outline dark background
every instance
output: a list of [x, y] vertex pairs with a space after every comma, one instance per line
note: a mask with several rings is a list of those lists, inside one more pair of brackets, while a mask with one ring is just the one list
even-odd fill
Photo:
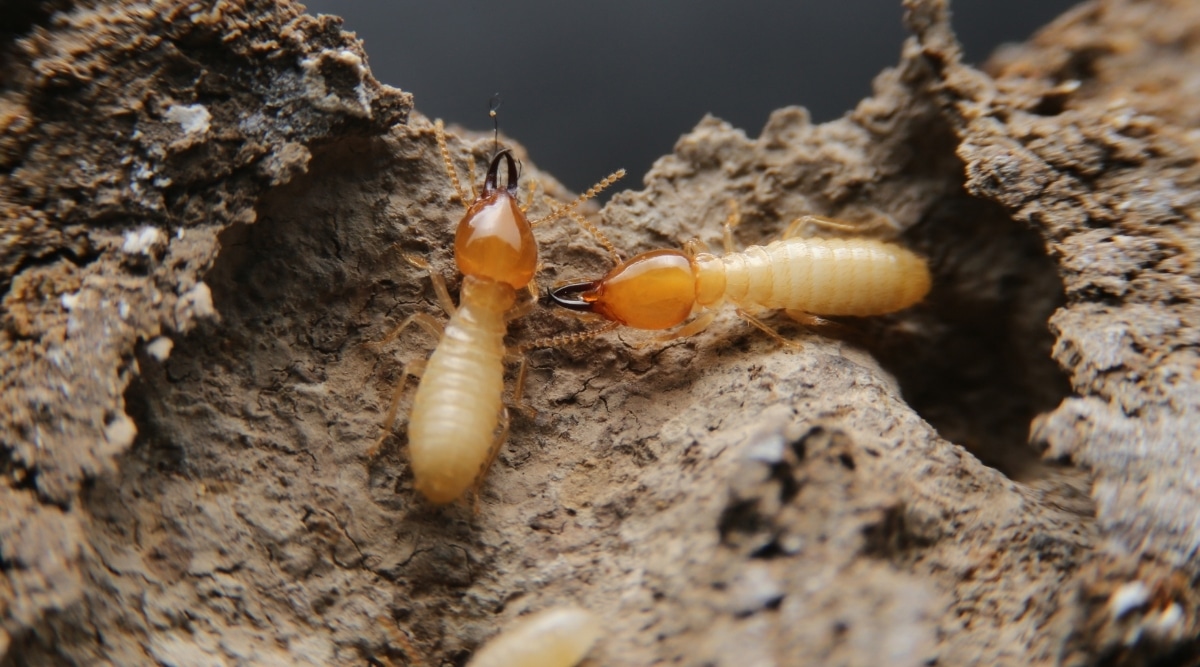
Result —
[[[311, 12], [337, 14], [364, 42], [376, 78], [413, 94], [420, 113], [475, 129], [490, 129], [489, 99], [499, 91], [501, 130], [525, 145], [536, 164], [579, 192], [621, 166], [631, 173], [619, 187], [638, 188], [649, 166], [709, 112], [756, 136], [772, 110], [789, 104], [807, 107], [817, 122], [838, 118], [871, 92], [871, 80], [881, 70], [896, 63], [905, 36], [900, 0], [753, 0], [734, 3], [709, 0], [611, 0], [598, 4], [569, 0], [315, 0], [305, 3]], [[1000, 43], [1020, 41], [1076, 3], [1072, 0], [963, 0], [952, 4], [953, 23], [970, 62], [981, 63]]]

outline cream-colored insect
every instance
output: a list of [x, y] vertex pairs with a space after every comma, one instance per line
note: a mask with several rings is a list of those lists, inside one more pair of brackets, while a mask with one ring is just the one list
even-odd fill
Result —
[[[455, 258], [463, 277], [458, 307], [451, 300], [444, 281], [424, 260], [408, 257], [415, 266], [428, 269], [437, 296], [450, 318], [444, 328], [434, 317], [421, 313], [410, 316], [378, 344], [387, 344], [413, 322], [441, 338], [430, 359], [410, 362], [403, 373], [421, 377], [412, 406], [408, 427], [409, 451], [416, 489], [433, 503], [452, 503], [482, 478], [507, 434], [509, 419], [502, 397], [507, 322], [528, 312], [534, 301], [518, 298], [532, 280], [538, 265], [533, 226], [561, 217], [571, 217], [586, 228], [592, 228], [574, 209], [625, 174], [621, 169], [572, 202], [531, 223], [517, 200], [518, 172], [510, 150], [499, 151], [491, 161], [481, 192], [469, 200], [461, 187], [447, 147], [441, 121], [434, 126], [445, 168], [461, 201], [472, 201], [456, 229]], [[396, 416], [404, 382], [400, 382], [384, 420], [384, 432], [370, 454], [382, 445]], [[498, 187], [500, 161], [507, 163], [506, 187]], [[524, 363], [513, 395], [519, 403], [524, 377]]]
[[587, 610], [577, 607], [557, 607], [533, 614], [521, 620], [486, 643], [467, 663], [467, 667], [572, 667], [584, 658], [600, 635], [600, 625], [596, 618]]
[[733, 204], [725, 226], [725, 255], [717, 256], [700, 250], [691, 242], [682, 250], [657, 250], [644, 253], [619, 264], [601, 279], [558, 286], [549, 293], [553, 302], [571, 310], [599, 314], [611, 323], [600, 332], [618, 324], [641, 329], [666, 329], [684, 323], [695, 311], [702, 311], [697, 318], [664, 338], [669, 339], [696, 334], [712, 322], [720, 305], [728, 301], [737, 307], [739, 316], [786, 344], [791, 344], [752, 314], [759, 310], [782, 309], [798, 321], [811, 323], [823, 315], [880, 315], [900, 310], [920, 302], [930, 290], [931, 278], [926, 261], [898, 245], [871, 239], [836, 239], [800, 238], [795, 234], [806, 222], [845, 228], [847, 224], [811, 216], [794, 221], [781, 240], [735, 253], [732, 246], [732, 230], [740, 218]]

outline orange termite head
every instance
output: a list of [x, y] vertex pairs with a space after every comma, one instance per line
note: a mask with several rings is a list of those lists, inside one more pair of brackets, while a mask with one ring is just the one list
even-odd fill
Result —
[[[460, 273], [507, 284], [516, 289], [524, 288], [532, 279], [537, 267], [537, 249], [531, 226], [517, 202], [518, 173], [515, 161], [509, 149], [496, 153], [487, 172], [482, 192], [469, 208], [457, 228], [455, 240], [455, 257]], [[498, 175], [501, 159], [506, 160], [508, 176], [506, 187], [502, 189], [498, 187]]]
[[690, 258], [678, 250], [657, 250], [638, 255], [620, 264], [599, 280], [568, 284], [551, 290], [549, 296], [555, 304], [575, 311], [594, 313], [623, 325], [641, 329], [666, 329], [682, 323], [690, 316], [696, 301], [696, 282]]

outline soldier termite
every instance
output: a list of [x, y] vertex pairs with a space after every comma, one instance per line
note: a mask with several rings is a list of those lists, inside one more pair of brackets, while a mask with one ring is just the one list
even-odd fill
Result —
[[[429, 359], [410, 362], [403, 372], [421, 377], [413, 402], [408, 425], [408, 444], [415, 488], [431, 502], [442, 504], [457, 500], [485, 474], [507, 434], [509, 419], [502, 397], [507, 322], [528, 312], [534, 301], [520, 299], [520, 294], [531, 282], [539, 264], [533, 226], [561, 217], [570, 217], [589, 230], [595, 229], [574, 210], [625, 174], [620, 169], [569, 204], [559, 207], [532, 223], [517, 201], [518, 169], [510, 150], [497, 151], [489, 166], [481, 192], [470, 201], [463, 191], [448, 150], [441, 120], [434, 129], [445, 167], [459, 199], [470, 204], [455, 233], [455, 262], [463, 276], [458, 307], [452, 301], [443, 279], [422, 259], [408, 257], [409, 262], [428, 271], [440, 303], [451, 318], [444, 327], [434, 318], [422, 313], [411, 315], [379, 342], [380, 346], [393, 340], [410, 324], [417, 324], [439, 337], [439, 343]], [[372, 457], [386, 439], [396, 415], [403, 388], [403, 379], [397, 388], [383, 423], [384, 432], [368, 455]], [[524, 377], [524, 363], [513, 395], [519, 403]], [[507, 167], [506, 187], [498, 185], [501, 162]]]
[[467, 663], [467, 667], [572, 667], [584, 658], [600, 635], [600, 625], [591, 613], [579, 607], [555, 607], [533, 614], [521, 620], [486, 643]]
[[838, 239], [798, 238], [800, 226], [809, 223], [848, 228], [846, 223], [809, 215], [790, 224], [781, 240], [735, 253], [732, 246], [732, 229], [741, 219], [733, 203], [725, 225], [725, 256], [712, 255], [691, 242], [682, 250], [658, 250], [647, 252], [620, 263], [601, 279], [561, 285], [550, 291], [550, 299], [558, 305], [576, 311], [598, 314], [611, 322], [639, 329], [667, 329], [684, 323], [695, 311], [703, 311], [697, 318], [663, 338], [667, 340], [699, 333], [713, 321], [718, 306], [727, 301], [736, 306], [741, 317], [785, 344], [791, 344], [755, 316], [754, 311], [781, 308], [798, 321], [812, 323], [822, 316], [879, 315], [901, 310], [920, 302], [930, 290], [931, 278], [926, 261], [899, 245], [871, 239]]

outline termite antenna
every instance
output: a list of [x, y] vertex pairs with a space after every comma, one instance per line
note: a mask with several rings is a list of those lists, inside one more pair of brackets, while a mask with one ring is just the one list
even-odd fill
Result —
[[537, 226], [568, 214], [586, 201], [595, 197], [614, 183], [624, 177], [627, 172], [623, 169], [619, 169], [595, 185], [570, 203], [556, 208], [546, 215], [530, 222], [531, 226]]
[[599, 229], [580, 215], [577, 211], [572, 210], [566, 213], [566, 216], [570, 218], [587, 231], [605, 248], [616, 264], [621, 264], [621, 258], [615, 247]]
[[523, 354], [533, 349], [556, 348], [579, 343], [602, 335], [619, 327], [621, 323], [611, 321], [599, 327], [581, 332], [542, 338], [517, 346], [518, 352]]
[[494, 125], [494, 153], [499, 152], [498, 141], [498, 111], [502, 103], [502, 96], [497, 91], [489, 100], [489, 117], [493, 119]]

